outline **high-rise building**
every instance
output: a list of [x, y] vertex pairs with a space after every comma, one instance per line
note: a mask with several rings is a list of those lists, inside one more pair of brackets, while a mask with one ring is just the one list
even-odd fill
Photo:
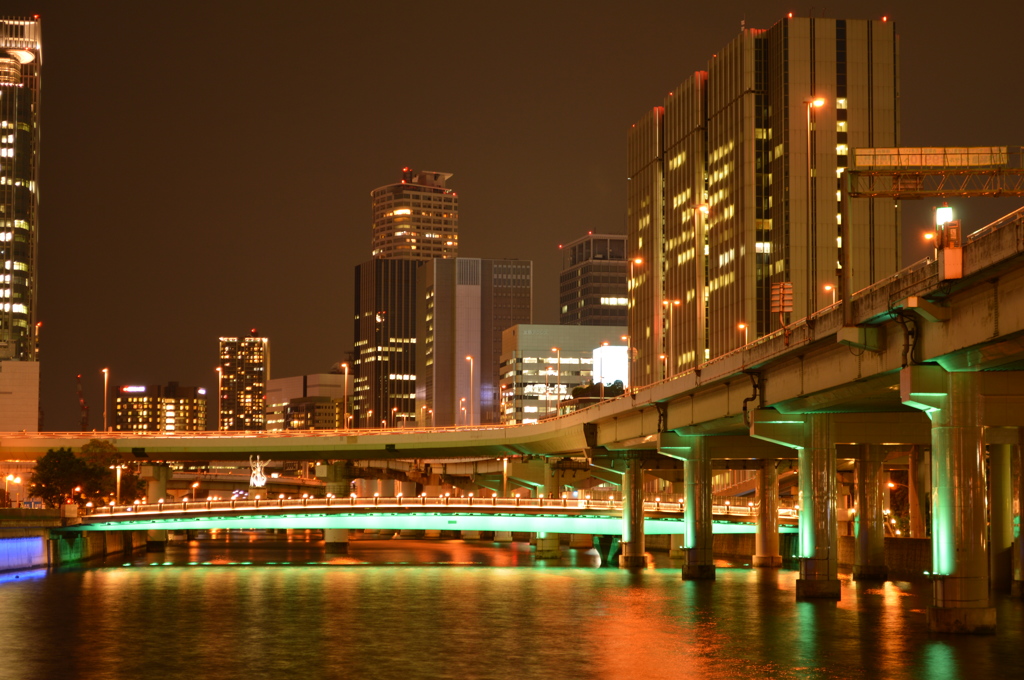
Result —
[[154, 431], [173, 432], [206, 430], [206, 389], [199, 387], [184, 387], [172, 381], [165, 387], [159, 385], [151, 386], [126, 385], [116, 387], [114, 430], [123, 432], [142, 431]]
[[562, 247], [562, 271], [560, 277], [560, 325], [625, 326], [627, 322], [627, 281], [629, 266], [626, 256], [626, 235], [589, 234]]
[[219, 385], [218, 430], [265, 430], [265, 406], [266, 384], [270, 377], [269, 338], [259, 337], [256, 329], [252, 329], [249, 337], [220, 337], [219, 342], [220, 365], [219, 370]]
[[499, 374], [502, 334], [508, 327], [532, 322], [532, 262], [517, 260], [490, 260], [470, 258], [436, 259], [423, 264], [418, 271], [417, 299], [423, 304], [417, 322], [416, 412], [419, 423], [434, 426], [447, 426], [499, 422]]
[[353, 427], [379, 427], [415, 419], [417, 316], [416, 282], [417, 268], [427, 260], [457, 257], [458, 235], [458, 205], [456, 193], [445, 186], [451, 173], [421, 171], [416, 172], [404, 167], [401, 182], [376, 189], [371, 193], [373, 219], [372, 260], [358, 266], [355, 275], [355, 336]]
[[[825, 285], [837, 285], [840, 259], [850, 262], [854, 291], [897, 270], [900, 263], [899, 217], [892, 199], [861, 200], [850, 206], [849, 244], [840, 241], [839, 189], [854, 147], [891, 147], [899, 144], [898, 43], [892, 22], [817, 18], [786, 18], [766, 30], [746, 29], [710, 60], [706, 71], [695, 72], [633, 126], [628, 134], [628, 257], [643, 258], [630, 282], [629, 340], [636, 354], [634, 383], [645, 384], [700, 364], [831, 304]], [[772, 305], [772, 294], [792, 299], [791, 311]]]
[[[622, 336], [626, 327], [595, 326], [529, 325], [523, 324], [504, 330], [501, 359], [500, 396], [501, 422], [505, 424], [534, 422], [557, 415], [560, 402], [571, 398], [573, 387], [606, 381], [613, 376], [595, 375], [595, 350], [605, 346], [623, 346]], [[610, 360], [607, 370], [613, 374], [614, 369]]]
[[351, 376], [343, 372], [332, 372], [271, 379], [267, 381], [266, 398], [266, 430], [271, 431], [294, 429], [341, 429], [348, 412], [345, 402], [352, 393]]
[[0, 18], [0, 431], [36, 431], [39, 427], [39, 373], [37, 350], [36, 296], [38, 213], [40, 79], [42, 58], [40, 21], [36, 18]]
[[421, 260], [456, 257], [458, 248], [458, 199], [456, 193], [446, 187], [446, 181], [452, 177], [451, 173], [424, 171], [415, 172], [406, 166], [400, 182], [375, 189], [371, 194], [373, 215], [372, 256], [376, 259], [404, 259]]

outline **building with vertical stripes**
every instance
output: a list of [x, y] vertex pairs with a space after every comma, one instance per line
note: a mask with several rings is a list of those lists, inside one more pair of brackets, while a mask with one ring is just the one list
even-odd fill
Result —
[[35, 17], [0, 17], [0, 431], [38, 431], [40, 418], [39, 402], [38, 325], [36, 319], [37, 270], [37, 243], [39, 224], [39, 129], [41, 78], [41, 29], [39, 18]]
[[625, 326], [627, 321], [627, 305], [626, 288], [629, 266], [626, 256], [626, 236], [622, 234], [588, 234], [562, 247], [562, 270], [560, 276], [560, 325]]
[[417, 324], [417, 351], [416, 410], [420, 422], [432, 426], [450, 426], [500, 422], [499, 374], [503, 332], [514, 325], [532, 323], [532, 262], [520, 260], [490, 260], [473, 258], [434, 259], [420, 267], [418, 273], [417, 298], [423, 306]]
[[[629, 341], [635, 355], [633, 384], [646, 384], [694, 367], [833, 303], [824, 286], [839, 284], [838, 266], [846, 248], [855, 291], [897, 270], [900, 263], [899, 215], [891, 199], [862, 200], [850, 206], [849, 244], [840, 239], [839, 188], [852, 148], [899, 146], [899, 51], [893, 23], [885, 21], [789, 17], [764, 30], [746, 28], [707, 63], [706, 69], [694, 72], [632, 126], [628, 134], [628, 257], [643, 258], [629, 283]], [[791, 293], [792, 311], [772, 310], [772, 291]]]

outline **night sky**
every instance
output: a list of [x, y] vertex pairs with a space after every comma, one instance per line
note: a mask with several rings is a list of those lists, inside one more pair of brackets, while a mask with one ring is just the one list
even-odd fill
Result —
[[[111, 384], [187, 384], [216, 388], [217, 337], [257, 330], [271, 339], [273, 378], [326, 371], [352, 348], [353, 268], [370, 257], [370, 190], [399, 180], [402, 166], [455, 173], [449, 184], [460, 197], [460, 256], [533, 259], [535, 268], [534, 322], [557, 323], [558, 246], [591, 231], [625, 232], [625, 136], [629, 126], [735, 36], [744, 18], [748, 27], [767, 28], [788, 13], [845, 18], [891, 17], [901, 38], [902, 145], [1024, 145], [1020, 28], [1024, 23], [1024, 4], [1017, 2], [828, 2], [827, 6], [769, 1], [743, 2], [464, 2], [27, 2], [4, 0], [4, 15], [41, 14], [43, 23], [42, 173], [38, 320], [42, 321], [42, 398], [45, 430], [78, 429], [75, 375], [82, 373], [94, 428], [102, 427], [102, 367], [111, 369]], [[1021, 205], [1021, 199], [951, 201], [970, 231]], [[905, 243], [914, 243], [929, 223], [932, 203], [904, 206]], [[925, 254], [907, 246], [906, 262]]]

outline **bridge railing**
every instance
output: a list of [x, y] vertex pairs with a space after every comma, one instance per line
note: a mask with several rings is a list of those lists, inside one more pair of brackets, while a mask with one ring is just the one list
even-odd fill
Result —
[[[275, 498], [244, 500], [200, 500], [100, 506], [86, 509], [86, 516], [109, 516], [124, 519], [153, 515], [187, 513], [207, 514], [212, 512], [269, 509], [312, 509], [373, 508], [390, 509], [423, 507], [428, 508], [446, 507], [472, 509], [498, 508], [514, 512], [518, 509], [573, 511], [606, 511], [622, 513], [622, 501], [566, 498], [509, 498], [464, 496], [454, 497], [449, 496], [379, 497], [350, 497], [317, 498]], [[713, 503], [712, 514], [756, 517], [759, 511], [756, 506], [729, 503]], [[683, 514], [686, 505], [680, 501], [664, 501], [658, 499], [644, 501], [644, 512]], [[791, 518], [797, 515], [791, 508], [780, 508], [779, 518]]]

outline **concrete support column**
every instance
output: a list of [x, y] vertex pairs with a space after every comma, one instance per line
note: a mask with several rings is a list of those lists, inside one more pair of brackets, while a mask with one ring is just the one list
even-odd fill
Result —
[[645, 542], [643, 523], [643, 470], [640, 456], [634, 455], [627, 460], [627, 470], [623, 476], [622, 495], [623, 505], [622, 552], [619, 562], [621, 567], [646, 567]]
[[805, 414], [804, 419], [804, 446], [799, 449], [799, 488], [800, 508], [799, 521], [800, 543], [800, 576], [797, 583], [797, 598], [814, 598], [839, 599], [841, 595], [838, 573], [838, 545], [836, 503], [837, 484], [835, 455], [831, 437], [829, 414]]
[[684, 519], [684, 564], [682, 568], [682, 578], [686, 580], [715, 580], [715, 572], [713, 553], [711, 485], [712, 469], [709, 453], [703, 437], [692, 437], [692, 445], [684, 465], [684, 476], [686, 489]]
[[[339, 498], [345, 498], [349, 497], [352, 478], [349, 464], [345, 462], [336, 463], [316, 466], [316, 477], [325, 482], [325, 492]], [[347, 554], [349, 542], [349, 529], [327, 528], [324, 532], [325, 552], [329, 554]]]
[[999, 592], [1009, 592], [1011, 588], [1012, 574], [1013, 524], [1011, 459], [1012, 455], [1012, 446], [1008, 444], [989, 444], [990, 494], [989, 502], [990, 514], [990, 573], [992, 590]]
[[769, 459], [764, 461], [764, 467], [757, 471], [758, 522], [754, 554], [752, 561], [754, 567], [778, 568], [782, 565], [778, 527], [779, 493], [776, 461]]
[[[670, 537], [670, 550], [669, 554], [670, 558], [680, 559], [685, 557], [685, 534], [672, 534]], [[686, 486], [685, 481], [681, 482], [671, 482], [671, 486], [672, 502], [678, 502], [682, 499], [685, 503]]]
[[[168, 482], [171, 476], [171, 469], [166, 465], [147, 464], [140, 467], [140, 479], [146, 481], [147, 487], [147, 498], [150, 503], [156, 503], [166, 498]], [[148, 530], [147, 535], [146, 552], [166, 552], [167, 538], [167, 530]]]
[[933, 493], [932, 516], [933, 558], [933, 605], [927, 610], [930, 630], [944, 632], [994, 632], [996, 619], [989, 597], [986, 492], [983, 429], [980, 425], [978, 375], [970, 372], [947, 373], [947, 392], [944, 407], [929, 412], [932, 422], [932, 471]]
[[927, 499], [930, 493], [930, 451], [915, 446], [909, 455], [908, 476], [908, 495], [910, 515], [909, 520], [909, 533], [911, 538], [927, 538]]
[[[561, 552], [559, 544], [559, 535], [555, 533], [537, 532], [536, 537], [535, 558], [540, 559], [557, 559], [561, 557]], [[547, 462], [544, 462], [543, 484], [537, 491], [538, 497], [542, 499], [556, 496], [554, 491], [558, 488], [557, 479], [557, 474]]]
[[513, 537], [511, 531], [495, 531], [494, 541], [498, 543], [509, 543], [513, 542]]
[[861, 445], [861, 457], [856, 461], [857, 489], [855, 528], [855, 556], [853, 572], [853, 580], [887, 580], [888, 574], [885, 559], [884, 537], [885, 517], [882, 512], [882, 489], [880, 485], [881, 469], [886, 454], [882, 446], [874, 445]]

